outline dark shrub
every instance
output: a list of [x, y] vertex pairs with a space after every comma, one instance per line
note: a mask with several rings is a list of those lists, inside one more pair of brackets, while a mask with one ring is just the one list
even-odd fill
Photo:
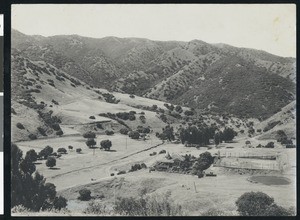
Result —
[[136, 114], [136, 111], [129, 111], [129, 114], [133, 115]]
[[177, 105], [175, 108], [175, 111], [179, 113], [182, 113], [183, 111], [181, 106]]
[[136, 171], [142, 169], [141, 165], [139, 164], [135, 164], [131, 166], [130, 172]]
[[136, 97], [132, 94], [128, 97], [133, 98], [134, 98]]
[[110, 176], [114, 176], [116, 174], [112, 173], [111, 172]]
[[60, 148], [56, 151], [59, 153], [66, 154], [67, 152], [68, 151], [64, 148]]
[[92, 138], [88, 138], [87, 142], [86, 140], [86, 144], [89, 148], [93, 148], [96, 144], [96, 141]]
[[163, 154], [166, 153], [166, 150], [161, 150], [159, 153], [159, 154]]
[[187, 110], [183, 113], [187, 116], [191, 116], [194, 115], [194, 112], [189, 110]]
[[117, 175], [126, 174], [126, 171], [124, 170], [120, 171], [117, 173]]
[[130, 131], [128, 135], [129, 135], [130, 138], [135, 139], [139, 139], [140, 135], [138, 131]]
[[90, 116], [89, 119], [95, 119], [95, 116]]
[[269, 142], [266, 146], [265, 144], [265, 148], [274, 148], [275, 146], [274, 147], [274, 142]]
[[67, 205], [67, 199], [63, 198], [65, 197], [60, 196], [59, 197], [55, 197], [54, 201], [53, 202], [54, 209], [61, 210], [61, 209], [66, 207]]
[[204, 177], [204, 173], [202, 171], [198, 171], [197, 174], [198, 178], [203, 178]]
[[50, 168], [54, 168], [52, 167], [56, 166], [56, 159], [53, 157], [48, 157], [46, 162], [46, 166]]
[[59, 136], [63, 135], [63, 131], [61, 130], [60, 130], [56, 132], [56, 135], [60, 135]]
[[97, 128], [102, 129], [103, 129], [103, 127], [101, 123], [97, 123], [96, 126]]
[[53, 148], [49, 146], [46, 146], [45, 148], [40, 151], [38, 156], [41, 158], [44, 158], [45, 159], [53, 153]]
[[73, 146], [69, 145], [68, 148], [69, 150], [73, 150]]
[[261, 192], [247, 192], [240, 196], [236, 202], [236, 206], [238, 207], [237, 211], [238, 211], [240, 215], [245, 216], [288, 216], [293, 214], [288, 210], [283, 208], [284, 207], [278, 206], [275, 202], [274, 204], [274, 199], [266, 194]]
[[261, 129], [257, 129], [257, 131], [259, 134], [262, 130]]
[[113, 135], [114, 133], [114, 131], [106, 130], [105, 133], [107, 135]]
[[82, 149], [81, 148], [77, 148], [76, 151], [77, 153], [81, 153], [82, 151]]
[[53, 99], [52, 100], [51, 102], [55, 104], [55, 105], [59, 105], [59, 103]]
[[78, 199], [82, 201], [88, 201], [92, 198], [91, 195], [91, 191], [87, 189], [82, 189], [79, 191], [79, 195]]
[[126, 135], [128, 134], [129, 130], [130, 129], [125, 128], [121, 128], [120, 131], [121, 134]]
[[34, 134], [29, 134], [28, 137], [32, 140], [38, 139], [36, 138], [38, 137]]
[[292, 144], [288, 144], [287, 143], [286, 148], [296, 148], [296, 145]]
[[22, 123], [18, 123], [16, 124], [17, 128], [21, 129], [25, 129], [25, 128]]
[[136, 119], [135, 115], [129, 114], [129, 120], [132, 121], [136, 120]]
[[61, 130], [60, 125], [56, 123], [54, 124], [52, 124], [52, 128], [56, 131], [57, 131]]
[[100, 143], [101, 146], [100, 149], [104, 149], [106, 152], [106, 150], [110, 150], [111, 146], [112, 146], [112, 142], [109, 140], [102, 140]]
[[41, 127], [38, 127], [37, 129], [41, 135], [46, 136], [47, 136], [45, 129]]
[[89, 131], [83, 134], [84, 139], [85, 138], [96, 138], [96, 134], [94, 132], [90, 131]]
[[32, 162], [35, 162], [37, 160], [38, 156], [39, 155], [35, 152], [36, 151], [32, 149], [30, 150], [26, 153], [25, 160]]

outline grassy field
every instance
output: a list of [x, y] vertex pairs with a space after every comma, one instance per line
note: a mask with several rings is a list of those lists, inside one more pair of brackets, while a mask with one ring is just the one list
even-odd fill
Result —
[[[106, 204], [113, 205], [115, 197], [139, 196], [142, 191], [146, 191], [148, 195], [155, 194], [159, 195], [168, 191], [172, 192], [171, 197], [176, 203], [181, 204], [189, 215], [199, 215], [211, 208], [223, 209], [227, 214], [236, 215], [235, 200], [245, 192], [254, 191], [262, 191], [273, 197], [278, 204], [286, 207], [295, 206], [296, 197], [295, 172], [295, 153], [295, 149], [284, 149], [279, 147], [272, 149], [244, 148], [245, 139], [238, 140], [234, 143], [228, 143], [222, 144], [220, 150], [214, 147], [208, 151], [213, 155], [218, 153], [225, 154], [229, 152], [236, 153], [271, 155], [283, 154], [287, 155], [286, 161], [294, 161], [289, 164], [289, 169], [282, 173], [275, 171], [275, 175], [286, 177], [290, 180], [290, 185], [265, 185], [248, 181], [248, 178], [254, 175], [274, 175], [274, 172], [265, 171], [257, 172], [244, 172], [242, 176], [236, 171], [228, 172], [227, 168], [217, 167], [211, 167], [210, 170], [217, 174], [217, 177], [207, 177], [199, 179], [195, 176], [175, 173], [168, 173], [155, 171], [150, 173], [147, 169], [121, 175], [110, 176], [111, 172], [116, 174], [120, 170], [128, 171], [133, 164], [144, 162], [148, 167], [164, 157], [164, 154], [158, 154], [150, 157], [149, 153], [165, 150], [171, 155], [178, 155], [191, 154], [196, 156], [208, 150], [204, 148], [187, 148], [181, 144], [167, 143], [154, 147], [162, 142], [152, 135], [150, 140], [143, 141], [130, 139], [123, 135], [117, 134], [111, 136], [101, 135], [97, 136], [97, 146], [102, 139], [110, 139], [113, 144], [112, 151], [102, 151], [95, 148], [95, 155], [92, 149], [88, 149], [84, 142], [84, 138], [80, 136], [71, 136], [51, 139], [51, 146], [56, 150], [60, 147], [71, 145], [75, 148], [58, 159], [56, 169], [50, 169], [45, 166], [45, 161], [37, 165], [37, 169], [46, 177], [47, 181], [55, 184], [59, 193], [68, 199], [68, 207], [72, 212], [84, 209], [88, 203], [77, 200], [79, 190], [83, 188], [90, 189], [97, 201], [98, 195], [105, 196], [100, 201]], [[30, 149], [40, 150], [50, 143], [48, 139], [31, 141], [19, 142], [18, 145], [24, 152]], [[74, 149], [79, 147], [83, 149], [82, 154], [76, 153]], [[229, 146], [235, 148], [225, 148]], [[268, 161], [260, 160], [264, 163]]]

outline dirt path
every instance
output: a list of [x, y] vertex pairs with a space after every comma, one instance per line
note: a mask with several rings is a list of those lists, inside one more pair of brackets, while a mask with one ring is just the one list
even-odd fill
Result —
[[141, 153], [155, 148], [163, 144], [164, 143], [160, 143], [160, 144], [150, 147], [146, 149], [140, 150], [142, 151], [135, 152], [130, 154], [117, 159], [115, 159], [111, 161], [104, 163], [99, 164], [87, 167], [82, 168], [75, 170], [70, 171], [65, 173], [58, 174], [51, 177], [50, 179], [55, 179], [55, 178], [63, 176], [67, 174], [75, 173], [79, 171], [93, 169], [99, 167], [99, 166], [108, 165], [118, 161], [119, 163], [122, 160], [126, 159], [134, 155], [140, 154]]

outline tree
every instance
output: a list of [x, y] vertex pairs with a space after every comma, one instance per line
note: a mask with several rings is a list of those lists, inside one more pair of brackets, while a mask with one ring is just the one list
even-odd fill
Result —
[[[30, 210], [31, 211], [37, 211], [54, 208], [55, 209], [54, 201], [57, 197], [56, 196], [56, 192], [55, 185], [50, 183], [45, 183], [46, 179], [36, 171], [35, 173], [35, 166], [30, 159], [29, 155], [25, 160], [22, 156], [22, 151], [14, 143], [11, 146], [11, 206], [13, 207], [21, 205]], [[65, 208], [65, 205], [61, 203], [61, 208]]]
[[104, 149], [105, 151], [110, 150], [111, 146], [112, 146], [112, 142], [109, 140], [102, 140], [100, 143], [101, 146], [100, 149]]
[[128, 134], [130, 138], [135, 139], [139, 139], [140, 135], [139, 132], [135, 131], [130, 131], [132, 132], [128, 132], [130, 133]]
[[214, 141], [216, 146], [219, 145], [220, 141], [221, 141], [221, 137], [219, 136], [221, 136], [219, 132], [215, 132], [217, 133], [214, 135]]
[[265, 144], [265, 148], [274, 148], [275, 146], [274, 147], [274, 142], [269, 142], [266, 146]]
[[83, 134], [84, 139], [85, 138], [96, 138], [96, 134], [94, 132], [90, 131], [89, 131]]
[[292, 215], [292, 213], [288, 210], [274, 203], [274, 199], [266, 194], [261, 192], [247, 192], [240, 196], [236, 202], [236, 204], [238, 208], [237, 210], [241, 215], [246, 216], [283, 216]]
[[125, 128], [121, 128], [120, 131], [121, 134], [126, 135], [128, 134], [129, 130], [130, 129]]
[[35, 150], [31, 149], [32, 150], [27, 151], [25, 158], [25, 160], [32, 161], [30, 162], [35, 162], [37, 160], [38, 156], [38, 155]]
[[236, 132], [231, 128], [225, 128], [223, 132], [222, 133], [222, 138], [225, 142], [232, 141], [235, 136], [236, 136]]
[[89, 201], [91, 198], [91, 191], [87, 189], [82, 189], [79, 191], [79, 195], [78, 199], [82, 201]]
[[65, 197], [60, 196], [59, 197], [55, 197], [54, 202], [53, 200], [53, 205], [55, 209], [60, 210], [63, 208], [65, 208], [67, 205], [67, 199], [63, 198]]
[[56, 167], [56, 159], [53, 157], [48, 157], [46, 162], [46, 166], [50, 168], [50, 169], [54, 167], [55, 165]]
[[93, 138], [89, 138], [86, 142], [86, 144], [89, 148], [93, 148], [96, 144], [96, 142]]
[[60, 148], [56, 151], [59, 153], [66, 154], [67, 152], [68, 151], [64, 148]]
[[209, 152], [205, 152], [201, 154], [200, 154], [198, 159], [197, 160], [196, 164], [194, 165], [194, 169], [196, 169], [198, 171], [203, 171], [209, 168], [214, 161], [214, 159], [210, 153]]
[[51, 155], [53, 152], [53, 148], [49, 146], [46, 146], [45, 148], [40, 151], [38, 156], [41, 158], [47, 159], [47, 157]]
[[107, 130], [105, 131], [106, 135], [113, 135], [115, 133], [113, 131]]
[[60, 135], [59, 136], [63, 135], [63, 131], [61, 130], [60, 130], [56, 132], [56, 135]]
[[170, 125], [168, 125], [164, 128], [163, 129], [163, 133], [168, 140], [171, 141], [175, 139], [174, 132], [173, 126], [172, 128]]
[[76, 151], [77, 153], [81, 153], [82, 149], [81, 148], [77, 148]]
[[179, 105], [178, 104], [175, 108], [175, 111], [179, 113], [182, 113], [183, 111], [181, 106]]

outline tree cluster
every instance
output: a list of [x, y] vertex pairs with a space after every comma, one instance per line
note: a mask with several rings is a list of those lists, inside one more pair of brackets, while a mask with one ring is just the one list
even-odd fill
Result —
[[54, 184], [45, 182], [46, 180], [42, 175], [36, 172], [36, 168], [31, 158], [34, 158], [28, 155], [35, 155], [32, 150], [31, 153], [27, 153], [25, 159], [23, 157], [22, 152], [17, 145], [13, 144], [11, 146], [11, 207], [21, 205], [28, 209], [32, 211], [38, 211], [48, 209], [61, 209], [67, 207], [67, 200], [63, 197], [56, 195], [56, 188]]

